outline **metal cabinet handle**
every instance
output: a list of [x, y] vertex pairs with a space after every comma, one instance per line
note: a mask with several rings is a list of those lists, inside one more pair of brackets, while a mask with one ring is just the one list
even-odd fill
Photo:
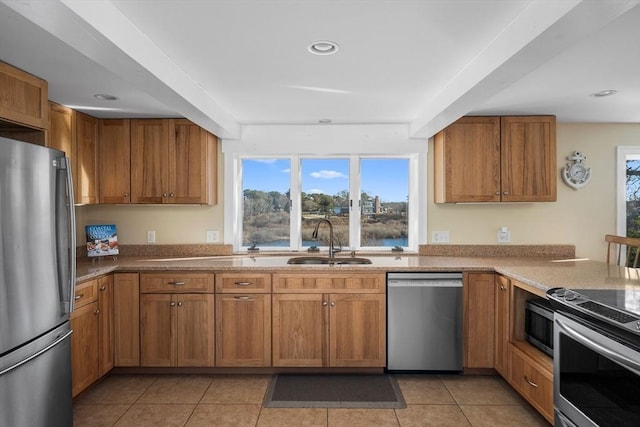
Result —
[[175, 195], [172, 191], [170, 194], [169, 192], [169, 197], [175, 197]]
[[500, 285], [500, 290], [505, 291], [507, 289], [504, 285]]
[[107, 287], [103, 286], [99, 288], [100, 291], [104, 291], [107, 289], [105, 288]]
[[167, 197], [168, 195], [166, 192], [162, 194], [163, 197]]
[[180, 308], [183, 304], [183, 302], [178, 302], [177, 304]]
[[330, 304], [331, 307], [334, 307], [335, 306], [335, 302], [333, 300]]
[[250, 300], [253, 299], [249, 296], [235, 296], [234, 299], [241, 300]]
[[129, 197], [129, 193], [124, 193], [124, 197]]
[[100, 312], [99, 308], [98, 310], [97, 308], [94, 312], [95, 315], [98, 315]]
[[180, 286], [185, 285], [185, 282], [183, 281], [173, 281], [171, 282], [171, 281], [167, 283], [171, 285]]
[[174, 302], [170, 302], [170, 306], [173, 307], [177, 304]]
[[538, 387], [538, 385], [530, 380], [529, 380], [527, 376], [525, 374], [524, 378], [527, 383], [533, 387], [536, 388]]
[[510, 192], [507, 191], [503, 192], [503, 195], [509, 195], [509, 193]]
[[252, 285], [252, 282], [242, 281], [237, 281], [239, 282], [234, 282], [235, 285], [240, 286], [248, 286]]
[[322, 306], [326, 306], [329, 304], [325, 301], [323, 301], [322, 304]]
[[76, 301], [82, 299], [84, 296], [84, 294], [78, 294], [80, 295], [76, 295], [74, 298]]
[[496, 191], [495, 194], [496, 195], [500, 195], [500, 191]]

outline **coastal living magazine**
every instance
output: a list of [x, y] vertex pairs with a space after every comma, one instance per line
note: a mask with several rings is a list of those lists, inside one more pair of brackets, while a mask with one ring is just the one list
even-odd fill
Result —
[[111, 255], [118, 255], [119, 253], [116, 228], [115, 224], [101, 224], [97, 225], [89, 225], [85, 226], [87, 246], [87, 256], [90, 257], [106, 256]]

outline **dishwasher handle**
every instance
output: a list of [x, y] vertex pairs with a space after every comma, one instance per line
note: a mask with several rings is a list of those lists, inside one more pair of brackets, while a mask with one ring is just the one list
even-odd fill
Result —
[[434, 280], [388, 280], [387, 284], [388, 288], [426, 288], [463, 287], [463, 282], [460, 280], [448, 280], [436, 279]]

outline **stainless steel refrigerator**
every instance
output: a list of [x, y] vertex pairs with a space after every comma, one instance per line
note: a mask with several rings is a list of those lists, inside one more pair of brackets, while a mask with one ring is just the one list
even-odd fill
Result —
[[69, 162], [61, 151], [0, 137], [0, 426], [24, 427], [55, 426], [69, 426], [73, 424], [72, 410], [69, 314], [72, 308], [75, 273], [75, 227], [72, 184]]

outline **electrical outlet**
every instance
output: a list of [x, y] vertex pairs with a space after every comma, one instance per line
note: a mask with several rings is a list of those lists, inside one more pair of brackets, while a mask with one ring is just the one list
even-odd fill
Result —
[[434, 231], [432, 234], [432, 242], [435, 243], [448, 243], [449, 241], [449, 232], [450, 231], [447, 230], [443, 231]]
[[214, 243], [219, 242], [219, 231], [217, 230], [206, 230], [206, 242], [209, 243]]
[[156, 234], [155, 230], [148, 230], [147, 233], [147, 242], [148, 244], [152, 244], [156, 243]]
[[497, 239], [498, 243], [507, 243], [511, 242], [511, 233], [509, 229], [505, 226], [501, 226], [497, 234]]

